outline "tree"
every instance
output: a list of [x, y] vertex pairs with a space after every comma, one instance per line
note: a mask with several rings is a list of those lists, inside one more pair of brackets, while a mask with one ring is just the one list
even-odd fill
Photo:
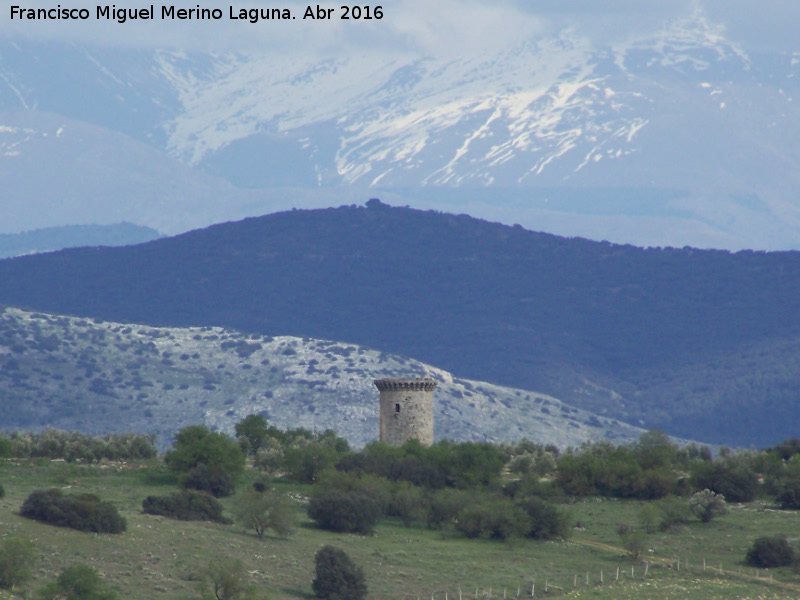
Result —
[[267, 420], [261, 415], [251, 414], [235, 425], [235, 433], [237, 438], [246, 438], [249, 444], [249, 453], [256, 454], [258, 450], [265, 447], [269, 438], [273, 437], [270, 432], [275, 428], [271, 428]]
[[668, 469], [674, 464], [678, 449], [677, 445], [673, 444], [668, 435], [658, 430], [651, 430], [641, 435], [637, 443], [633, 445], [633, 455], [643, 470], [658, 469]]
[[11, 589], [22, 584], [31, 577], [34, 563], [36, 558], [33, 543], [18, 537], [9, 537], [0, 546], [0, 588]]
[[723, 494], [728, 501], [735, 502], [748, 502], [754, 499], [759, 489], [758, 475], [746, 463], [746, 457], [738, 455], [720, 459], [712, 463], [696, 463], [691, 479], [692, 483], [697, 490], [708, 489], [719, 494]]
[[285, 537], [291, 534], [293, 530], [293, 508], [290, 499], [271, 490], [262, 492], [253, 490], [244, 495], [240, 501], [236, 512], [239, 521], [253, 530], [260, 540], [268, 529], [272, 529], [277, 535]]
[[656, 502], [661, 514], [661, 521], [659, 526], [662, 531], [674, 531], [684, 525], [689, 520], [689, 507], [685, 500], [672, 496], [668, 496]]
[[117, 600], [118, 595], [106, 587], [95, 570], [84, 564], [78, 564], [65, 569], [56, 581], [45, 587], [39, 596], [44, 600]]
[[13, 456], [13, 445], [10, 439], [4, 436], [0, 436], [0, 458], [9, 458]]
[[243, 561], [223, 556], [211, 561], [203, 572], [204, 598], [215, 600], [236, 600], [252, 598], [255, 590], [247, 582], [245, 569]]
[[236, 479], [244, 470], [246, 458], [238, 444], [227, 435], [217, 432], [213, 432], [203, 425], [188, 426], [175, 435], [175, 447], [166, 453], [165, 461], [170, 470], [180, 474], [183, 486], [210, 492], [217, 497], [229, 495], [233, 492]]
[[718, 516], [724, 515], [729, 512], [724, 495], [716, 494], [712, 490], [705, 489], [692, 495], [689, 501], [690, 510], [704, 523], [709, 522]]
[[315, 554], [315, 577], [312, 584], [312, 588], [316, 597], [331, 600], [364, 600], [367, 595], [367, 589], [365, 577], [361, 568], [355, 564], [343, 550], [326, 545]]
[[650, 534], [655, 533], [658, 529], [662, 514], [660, 509], [653, 502], [648, 502], [643, 505], [639, 511], [639, 523], [646, 533]]

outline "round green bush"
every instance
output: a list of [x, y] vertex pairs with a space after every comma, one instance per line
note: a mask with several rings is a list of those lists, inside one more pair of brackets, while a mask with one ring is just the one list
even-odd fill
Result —
[[795, 550], [789, 543], [786, 537], [781, 535], [775, 536], [766, 536], [758, 538], [754, 541], [753, 545], [748, 551], [746, 557], [746, 563], [754, 567], [765, 568], [772, 568], [791, 565], [795, 560]]
[[355, 564], [343, 550], [326, 545], [315, 554], [315, 577], [312, 584], [312, 588], [317, 598], [336, 600], [364, 600], [367, 596], [367, 589], [365, 577], [361, 568]]

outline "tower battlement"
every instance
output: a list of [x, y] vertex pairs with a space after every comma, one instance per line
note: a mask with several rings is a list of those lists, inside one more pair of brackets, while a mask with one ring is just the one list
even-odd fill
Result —
[[374, 380], [374, 384], [379, 391], [396, 390], [407, 390], [430, 391], [434, 390], [437, 386], [438, 382], [432, 379], [424, 378], [409, 379], [405, 378], [386, 378]]

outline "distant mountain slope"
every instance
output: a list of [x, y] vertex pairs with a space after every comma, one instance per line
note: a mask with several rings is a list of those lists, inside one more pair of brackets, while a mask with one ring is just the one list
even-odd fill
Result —
[[[70, 215], [92, 212], [96, 222], [131, 221], [171, 233], [293, 206], [319, 206], [318, 194], [334, 190], [340, 198], [356, 189], [359, 199], [376, 194], [412, 206], [451, 210], [569, 235], [653, 245], [783, 249], [799, 247], [800, 209], [795, 191], [800, 185], [800, 62], [795, 46], [775, 50], [726, 29], [720, 18], [738, 9], [705, 10], [695, 2], [660, 17], [647, 11], [603, 11], [603, 22], [617, 35], [594, 37], [576, 5], [558, 9], [558, 23], [542, 29], [526, 20], [547, 9], [535, 3], [523, 10], [514, 35], [469, 37], [469, 28], [443, 26], [442, 34], [462, 36], [463, 46], [430, 48], [390, 17], [376, 24], [385, 43], [371, 44], [347, 27], [335, 53], [313, 47], [324, 40], [296, 38], [292, 51], [276, 38], [267, 44], [214, 44], [221, 30], [212, 23], [202, 46], [148, 35], [148, 46], [113, 43], [116, 39], [49, 42], [13, 35], [0, 38], [0, 183], [7, 194], [3, 226], [10, 232], [60, 224]], [[293, 204], [271, 194], [277, 187], [292, 191]], [[410, 18], [411, 23], [434, 18], [427, 10]], [[511, 8], [491, 6], [495, 18]], [[287, 24], [282, 35], [302, 31]]]
[[72, 247], [93, 246], [121, 246], [146, 242], [162, 237], [157, 230], [128, 223], [119, 223], [111, 225], [76, 225], [39, 229], [16, 234], [0, 234], [0, 258], [4, 258], [59, 250]]
[[510, 441], [526, 438], [563, 447], [596, 438], [624, 442], [636, 439], [642, 430], [571, 407], [550, 396], [456, 378], [444, 371], [413, 360], [352, 345], [317, 339], [252, 335], [216, 328], [155, 328], [4, 309], [0, 314], [0, 406], [3, 430], [54, 427], [100, 433], [135, 430], [159, 435], [161, 445], [169, 442], [179, 427], [200, 423], [232, 432], [234, 424], [249, 414], [260, 413], [280, 427], [332, 428], [355, 445], [362, 445], [378, 437], [378, 394], [372, 379], [389, 376], [432, 377], [440, 383], [435, 394], [435, 432], [438, 439]]
[[[547, 393], [613, 417], [664, 428], [674, 435], [737, 445], [767, 445], [796, 433], [799, 413], [792, 390], [800, 383], [800, 372], [784, 349], [800, 336], [800, 253], [729, 252], [686, 249], [643, 249], [553, 236], [453, 215], [389, 207], [375, 200], [362, 207], [288, 212], [221, 225], [133, 247], [65, 250], [59, 253], [0, 261], [0, 303], [49, 312], [163, 326], [223, 326], [251, 333], [336, 339], [418, 358], [463, 377]], [[720, 360], [729, 374], [722, 381], [710, 378]], [[739, 385], [730, 386], [735, 371]]]

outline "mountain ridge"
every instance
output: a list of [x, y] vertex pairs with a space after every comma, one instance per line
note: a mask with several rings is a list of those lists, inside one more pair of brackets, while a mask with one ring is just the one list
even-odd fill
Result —
[[0, 259], [23, 255], [59, 250], [70, 247], [127, 245], [146, 242], [162, 236], [157, 230], [123, 222], [110, 225], [71, 225], [40, 229], [14, 234], [0, 234]]
[[[299, 210], [223, 224], [134, 247], [68, 250], [53, 254], [0, 261], [0, 303], [32, 310], [162, 326], [223, 326], [249, 333], [335, 339], [421, 359], [462, 377], [546, 393], [599, 414], [666, 430], [669, 434], [734, 445], [769, 444], [791, 435], [795, 422], [791, 390], [800, 373], [788, 351], [800, 336], [799, 312], [800, 252], [736, 252], [665, 248], [644, 249], [554, 236], [457, 215], [388, 206], [373, 198], [366, 207], [346, 206], [322, 210]], [[761, 410], [765, 421], [752, 428], [742, 416], [744, 410]], [[737, 387], [724, 383], [739, 371]], [[684, 406], [683, 414], [674, 414], [672, 406]]]

